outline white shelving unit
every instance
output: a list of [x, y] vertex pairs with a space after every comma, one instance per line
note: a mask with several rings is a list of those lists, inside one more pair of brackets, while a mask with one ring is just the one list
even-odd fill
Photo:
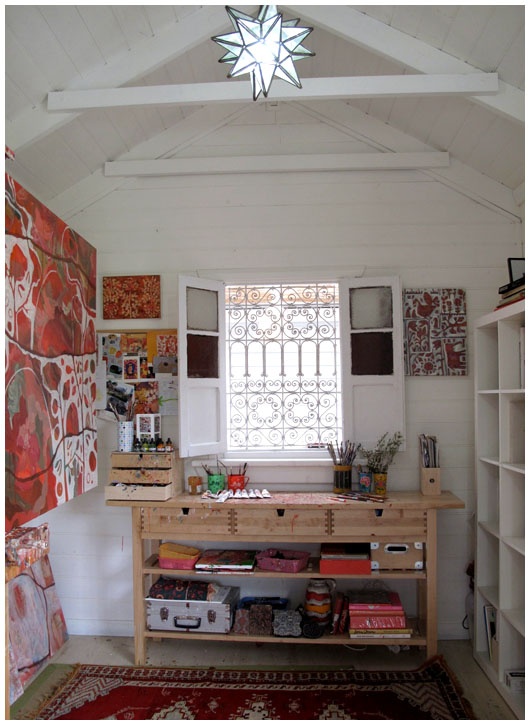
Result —
[[[524, 340], [525, 308], [523, 300], [479, 318], [475, 327], [475, 404], [476, 486], [476, 529], [474, 651], [475, 658], [517, 716], [524, 720], [524, 694], [515, 693], [505, 684], [506, 671], [524, 669], [525, 653], [524, 610], [525, 606], [525, 443]], [[496, 618], [496, 635], [490, 655], [484, 612], [484, 606], [494, 606]]]

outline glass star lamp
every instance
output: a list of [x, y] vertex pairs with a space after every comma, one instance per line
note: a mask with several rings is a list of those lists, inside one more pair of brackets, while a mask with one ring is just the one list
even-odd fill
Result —
[[211, 39], [227, 50], [219, 62], [234, 64], [227, 77], [231, 78], [250, 73], [253, 96], [256, 101], [261, 93], [267, 98], [274, 76], [300, 88], [302, 87], [294, 64], [296, 60], [316, 55], [303, 46], [302, 42], [312, 32], [312, 28], [298, 27], [299, 19], [284, 20], [282, 14], [277, 12], [277, 6], [261, 6], [257, 19], [231, 7], [226, 8], [235, 32], [217, 36]]

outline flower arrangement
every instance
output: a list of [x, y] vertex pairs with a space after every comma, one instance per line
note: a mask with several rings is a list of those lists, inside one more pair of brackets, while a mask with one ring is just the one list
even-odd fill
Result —
[[365, 467], [372, 473], [387, 473], [389, 465], [392, 463], [395, 456], [404, 440], [402, 433], [398, 431], [391, 436], [388, 432], [384, 433], [379, 439], [373, 449], [367, 449], [361, 446], [360, 451], [360, 455], [366, 459]]

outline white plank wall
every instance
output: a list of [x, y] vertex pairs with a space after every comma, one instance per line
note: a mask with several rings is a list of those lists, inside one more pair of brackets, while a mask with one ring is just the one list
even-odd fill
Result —
[[[419, 171], [255, 174], [178, 177], [158, 179], [121, 180], [117, 189], [66, 220], [98, 249], [98, 275], [152, 273], [162, 275], [162, 318], [151, 327], [176, 327], [176, 288], [178, 273], [221, 274], [223, 270], [306, 270], [310, 278], [360, 267], [366, 276], [399, 275], [404, 288], [463, 287], [467, 294], [469, 332], [476, 318], [496, 307], [498, 287], [506, 281], [508, 256], [524, 256], [521, 225], [504, 213], [477, 202]], [[468, 336], [468, 377], [406, 378], [407, 451], [399, 455], [390, 472], [390, 489], [400, 490], [419, 487], [417, 435], [423, 431], [439, 436], [443, 486], [465, 500], [467, 510], [439, 513], [439, 638], [467, 638], [462, 626], [469, 583], [465, 571], [472, 554], [473, 476], [473, 342]], [[133, 630], [129, 510], [105, 507], [102, 486], [106, 483], [110, 452], [117, 443], [113, 424], [99, 421], [99, 488], [37, 520], [51, 523], [51, 562], [70, 633], [76, 634], [131, 635]], [[327, 468], [250, 468], [254, 482], [297, 482], [308, 488], [330, 483]], [[235, 145], [250, 148], [256, 137], [247, 128], [237, 128], [239, 136], [219, 135], [216, 155]], [[99, 320], [98, 329], [145, 326], [145, 321], [120, 322]], [[289, 127], [289, 144], [304, 138], [303, 124]], [[176, 421], [164, 420], [164, 435], [176, 436]], [[265, 139], [270, 129], [261, 128], [259, 137]]]

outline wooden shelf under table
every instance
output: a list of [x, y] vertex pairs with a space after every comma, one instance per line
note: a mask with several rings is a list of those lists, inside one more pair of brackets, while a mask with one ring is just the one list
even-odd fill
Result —
[[307, 567], [299, 572], [281, 572], [256, 568], [249, 570], [208, 570], [186, 569], [173, 569], [163, 568], [158, 565], [158, 554], [152, 554], [145, 562], [143, 568], [144, 574], [163, 576], [171, 576], [176, 578], [199, 577], [242, 577], [271, 578], [275, 579], [282, 578], [305, 579], [311, 578], [340, 579], [369, 579], [373, 580], [382, 579], [417, 579], [421, 580], [426, 578], [425, 570], [373, 570], [369, 573], [354, 574], [350, 573], [328, 574], [320, 573], [318, 565], [319, 558], [311, 558]]
[[[425, 647], [427, 657], [435, 656], [437, 650], [436, 551], [436, 523], [438, 510], [464, 508], [464, 503], [449, 491], [443, 491], [440, 495], [426, 496], [417, 491], [391, 493], [383, 502], [340, 501], [331, 493], [273, 493], [271, 499], [230, 499], [223, 504], [184, 493], [164, 502], [138, 501], [106, 501], [109, 506], [129, 506], [132, 512], [133, 575], [134, 600], [135, 664], [145, 665], [147, 640], [164, 638], [251, 642], [350, 645], [404, 645]], [[295, 573], [271, 572], [257, 569], [241, 572], [199, 572], [195, 570], [171, 570], [159, 568], [154, 548], [163, 539], [178, 541], [226, 542], [254, 547], [259, 542], [287, 544], [337, 542], [423, 542], [425, 547], [424, 570], [380, 570], [365, 574], [338, 574], [325, 577], [338, 579], [417, 580], [419, 615], [412, 638], [374, 638], [352, 639], [347, 635], [325, 635], [317, 639], [213, 633], [148, 630], [146, 626], [144, 594], [146, 581], [158, 575], [187, 576], [198, 578], [205, 576], [307, 579], [321, 576], [314, 560], [310, 569]]]

